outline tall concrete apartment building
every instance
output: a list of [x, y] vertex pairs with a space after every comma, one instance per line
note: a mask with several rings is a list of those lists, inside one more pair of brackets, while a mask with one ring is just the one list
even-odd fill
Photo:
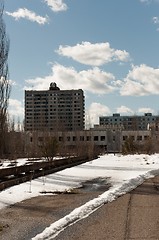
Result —
[[74, 90], [61, 90], [57, 87], [56, 83], [51, 83], [49, 90], [37, 90], [39, 91], [31, 90], [26, 90], [25, 93], [25, 131], [45, 131], [43, 130], [52, 131], [78, 131], [84, 129], [84, 115], [85, 111], [84, 108], [85, 104], [84, 99], [84, 94], [82, 89]]
[[157, 122], [159, 122], [159, 117], [157, 114], [156, 116], [151, 113], [145, 113], [144, 116], [132, 115], [134, 116], [120, 116], [120, 114], [118, 113], [116, 113], [111, 116], [101, 116], [99, 119], [99, 124], [103, 126], [111, 127], [113, 125], [120, 126], [125, 130], [129, 131], [130, 130], [137, 130], [135, 131], [144, 130], [148, 130], [149, 126]]

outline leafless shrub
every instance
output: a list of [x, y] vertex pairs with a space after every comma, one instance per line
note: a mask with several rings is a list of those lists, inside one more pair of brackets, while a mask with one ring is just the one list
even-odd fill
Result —
[[58, 147], [58, 144], [56, 138], [52, 137], [49, 138], [44, 141], [42, 147], [41, 145], [41, 150], [43, 157], [44, 157], [49, 161], [53, 161], [53, 160], [56, 155]]

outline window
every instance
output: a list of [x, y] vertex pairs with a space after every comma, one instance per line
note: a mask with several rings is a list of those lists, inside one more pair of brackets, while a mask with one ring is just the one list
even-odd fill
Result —
[[84, 136], [80, 136], [80, 141], [84, 141]]
[[63, 137], [60, 136], [59, 139], [59, 141], [63, 141]]
[[149, 138], [149, 136], [145, 135], [144, 138], [144, 140], [148, 140]]
[[142, 136], [138, 135], [140, 136], [137, 136], [137, 140], [140, 141], [142, 140]]
[[123, 136], [123, 141], [125, 141], [128, 137], [127, 136]]
[[71, 137], [69, 136], [67, 136], [67, 141], [70, 141], [71, 139]]
[[101, 136], [100, 139], [101, 141], [105, 141], [105, 136]]
[[76, 141], [76, 136], [73, 136], [73, 141]]
[[86, 139], [86, 141], [91, 141], [91, 136], [87, 136]]
[[98, 136], [94, 136], [94, 141], [98, 141]]

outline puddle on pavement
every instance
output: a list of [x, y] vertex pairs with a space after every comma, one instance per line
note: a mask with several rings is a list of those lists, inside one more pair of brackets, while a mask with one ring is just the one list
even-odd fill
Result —
[[82, 183], [81, 182], [81, 187], [77, 188], [81, 191], [84, 192], [88, 192], [103, 191], [103, 192], [109, 190], [109, 189], [111, 186], [110, 181], [109, 183], [109, 178], [94, 178], [96, 179], [89, 180]]
[[41, 194], [73, 194], [93, 192], [104, 192], [108, 190], [111, 186], [109, 179], [111, 178], [99, 178], [101, 177], [93, 179], [83, 182], [82, 182], [80, 187], [67, 190], [63, 191], [42, 191]]

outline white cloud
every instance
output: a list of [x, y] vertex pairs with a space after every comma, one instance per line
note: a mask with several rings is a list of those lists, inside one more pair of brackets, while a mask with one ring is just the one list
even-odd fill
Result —
[[44, 17], [37, 15], [36, 14], [36, 13], [25, 8], [20, 8], [16, 11], [11, 13], [12, 12], [6, 12], [7, 15], [11, 16], [16, 20], [20, 20], [18, 19], [23, 18], [29, 20], [33, 22], [37, 22], [38, 24], [42, 25], [46, 23], [48, 23], [48, 17]]
[[[153, 17], [152, 19], [153, 23], [157, 25], [158, 26], [159, 26], [159, 21], [159, 17]], [[157, 29], [157, 31], [159, 31], [159, 27]]]
[[111, 113], [110, 109], [106, 106], [99, 103], [93, 102], [87, 110], [86, 117], [86, 128], [91, 127], [89, 126], [93, 127], [93, 124], [99, 124], [99, 117], [102, 116], [110, 115]]
[[159, 24], [159, 18], [157, 17], [153, 17], [153, 21], [155, 24]]
[[64, 0], [44, 0], [44, 2], [46, 2], [48, 6], [52, 9], [52, 11], [56, 12], [61, 11], [66, 11], [68, 7], [67, 6], [63, 1]]
[[99, 66], [109, 62], [115, 61], [119, 61], [126, 62], [130, 60], [130, 58], [129, 53], [124, 50], [116, 50], [110, 47], [110, 45], [108, 42], [102, 43], [97, 43], [93, 44], [89, 42], [83, 42], [80, 44], [78, 44], [74, 46], [63, 46], [61, 45], [57, 51], [58, 54], [63, 56], [70, 57], [74, 60], [75, 60], [83, 64], [94, 66]]
[[22, 102], [17, 100], [18, 99], [11, 99], [10, 97], [9, 102], [9, 108], [8, 106], [9, 115], [10, 117], [14, 117], [17, 116], [23, 119], [24, 117], [24, 107]]
[[159, 0], [140, 0], [141, 3], [147, 3], [145, 4], [155, 3], [159, 3]]
[[144, 107], [145, 108], [139, 108], [138, 111], [140, 113], [154, 113], [154, 110], [152, 108], [148, 108]]
[[127, 107], [122, 105], [123, 106], [118, 107], [117, 110], [118, 113], [130, 114], [134, 114], [134, 111]]
[[159, 80], [158, 82], [159, 76], [159, 68], [155, 69], [144, 64], [143, 64], [139, 66], [132, 66], [132, 69], [128, 74], [124, 80], [121, 87], [120, 91], [121, 95], [125, 95], [140, 96], [148, 95], [157, 94], [159, 93]]
[[152, 0], [140, 0], [141, 3], [145, 3], [148, 4], [152, 2]]
[[[114, 86], [113, 86], [115, 79], [114, 75], [110, 73], [102, 71], [97, 67], [93, 68], [94, 69], [85, 70], [78, 72], [73, 68], [72, 67], [68, 68], [58, 64], [56, 64], [52, 66], [52, 74], [43, 78], [38, 78], [27, 80], [26, 82], [29, 86], [30, 89], [48, 89], [51, 82], [56, 82], [60, 89], [82, 89], [89, 92], [97, 94], [106, 94], [111, 92], [115, 90]], [[24, 88], [28, 89], [28, 86]]]

